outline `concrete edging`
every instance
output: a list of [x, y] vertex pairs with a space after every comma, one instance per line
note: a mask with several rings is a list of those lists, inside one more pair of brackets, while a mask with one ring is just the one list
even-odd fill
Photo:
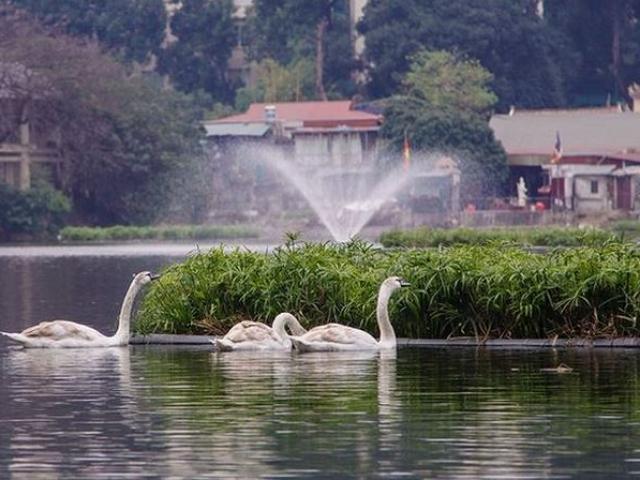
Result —
[[[469, 337], [446, 339], [418, 339], [398, 338], [397, 343], [398, 347], [406, 347], [410, 346], [421, 347], [487, 347], [510, 348], [615, 348], [640, 348], [640, 337], [626, 337], [606, 339], [587, 339], [581, 338], [559, 339], [495, 339], [479, 340]], [[136, 335], [131, 338], [129, 343], [133, 345], [208, 345], [216, 337], [203, 335], [152, 334], [148, 335]]]

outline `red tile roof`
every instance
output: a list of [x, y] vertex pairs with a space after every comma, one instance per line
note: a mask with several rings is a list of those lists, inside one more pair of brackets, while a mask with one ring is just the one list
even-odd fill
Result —
[[346, 101], [321, 101], [266, 103], [257, 103], [251, 104], [247, 112], [219, 119], [210, 123], [265, 123], [265, 107], [269, 105], [275, 106], [276, 120], [283, 122], [301, 122], [303, 127], [322, 127], [326, 128], [337, 127], [342, 125], [350, 127], [367, 127], [381, 125], [382, 116], [352, 109], [352, 101]]

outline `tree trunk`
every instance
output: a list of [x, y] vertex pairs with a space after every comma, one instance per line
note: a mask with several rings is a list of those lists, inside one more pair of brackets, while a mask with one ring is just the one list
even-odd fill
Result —
[[618, 92], [624, 99], [627, 104], [631, 106], [631, 99], [626, 90], [621, 71], [621, 36], [624, 25], [627, 7], [627, 0], [612, 0], [612, 32], [611, 55], [612, 61], [611, 68], [615, 83]]
[[327, 18], [324, 17], [319, 20], [317, 27], [316, 42], [316, 60], [315, 64], [316, 76], [316, 94], [319, 100], [327, 101], [326, 91], [325, 93], [323, 78], [324, 58], [324, 37], [328, 22]]

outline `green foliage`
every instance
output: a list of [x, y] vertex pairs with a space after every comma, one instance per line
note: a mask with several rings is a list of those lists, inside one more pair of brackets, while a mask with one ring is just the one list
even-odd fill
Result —
[[150, 239], [173, 240], [249, 238], [259, 237], [259, 233], [253, 228], [247, 226], [225, 225], [176, 225], [154, 226], [125, 226], [120, 225], [108, 227], [65, 227], [60, 232], [61, 241], [80, 242], [124, 240], [143, 240]]
[[408, 230], [393, 230], [382, 234], [379, 241], [386, 247], [407, 247], [418, 248], [459, 245], [485, 245], [498, 242], [509, 242], [525, 245], [555, 247], [560, 246], [570, 247], [581, 246], [601, 246], [620, 241], [618, 236], [605, 230], [556, 227], [519, 228], [513, 227], [480, 229], [464, 228], [441, 229], [424, 227]]
[[431, 51], [421, 50], [412, 57], [410, 68], [403, 82], [406, 92], [409, 97], [423, 100], [429, 108], [449, 109], [486, 115], [497, 100], [496, 96], [491, 91], [488, 86], [494, 77], [476, 61], [460, 58], [446, 51]]
[[60, 192], [45, 184], [38, 185], [33, 188], [23, 192], [13, 188], [0, 181], [0, 239], [7, 240], [14, 240], [20, 238], [38, 239], [55, 236], [64, 223], [64, 219], [71, 207], [69, 200]]
[[169, 75], [177, 88], [185, 92], [203, 90], [219, 101], [230, 101], [232, 97], [232, 90], [227, 77], [227, 65], [236, 41], [236, 34], [232, 16], [234, 9], [232, 0], [182, 0], [180, 9], [176, 11], [171, 20], [171, 32], [177, 39], [160, 52], [158, 71]]
[[372, 62], [370, 90], [374, 97], [387, 97], [396, 91], [409, 67], [411, 57], [421, 49], [457, 51], [478, 61], [494, 75], [493, 89], [499, 98], [498, 109], [506, 110], [511, 104], [523, 107], [558, 106], [566, 104], [566, 85], [575, 69], [576, 61], [563, 32], [548, 26], [530, 8], [533, 3], [529, 0], [436, 0], [427, 2], [420, 0], [370, 0], [358, 29], [365, 35], [367, 59]]
[[[193, 104], [191, 99], [175, 92], [164, 91], [140, 79], [113, 79], [120, 83], [109, 95], [108, 103], [93, 109], [90, 114], [100, 122], [106, 130], [103, 135], [93, 139], [92, 145], [70, 156], [69, 183], [77, 210], [88, 222], [102, 224], [125, 223], [150, 223], [162, 216], [169, 206], [178, 189], [184, 186], [177, 182], [199, 157], [199, 133], [196, 121], [202, 114]], [[73, 143], [75, 139], [68, 138], [69, 143]]]
[[158, 54], [163, 40], [167, 17], [163, 0], [58, 0], [54, 1], [40, 0], [12, 0], [11, 3], [30, 12], [49, 25], [62, 26], [68, 34], [90, 38], [96, 38], [107, 48], [126, 59], [142, 62], [149, 60], [151, 54]]
[[23, 65], [33, 81], [8, 87], [22, 106], [21, 115], [43, 131], [56, 131], [55, 142], [63, 154], [64, 164], [62, 184], [73, 201], [75, 213], [88, 223], [150, 223], [163, 214], [175, 194], [179, 182], [198, 159], [200, 134], [198, 122], [202, 113], [191, 97], [165, 90], [144, 78], [130, 76], [126, 68], [93, 44], [80, 41], [62, 34], [51, 32], [21, 15], [0, 15], [0, 56], [5, 61]]
[[545, 5], [545, 19], [552, 26], [567, 33], [573, 50], [577, 53], [578, 60], [570, 88], [574, 103], [580, 105], [602, 105], [608, 100], [612, 102], [628, 100], [626, 89], [630, 83], [637, 82], [640, 75], [640, 7], [638, 0], [620, 0], [604, 1], [598, 0], [546, 0]]
[[618, 220], [610, 224], [608, 228], [617, 233], [621, 236], [628, 239], [636, 239], [640, 238], [640, 221], [636, 220]]
[[413, 285], [395, 294], [390, 306], [390, 315], [398, 335], [416, 338], [441, 338], [464, 335], [527, 338], [553, 336], [640, 335], [636, 320], [640, 310], [640, 253], [630, 245], [614, 243], [595, 248], [585, 247], [558, 250], [546, 255], [533, 254], [508, 245], [482, 246], [464, 246], [436, 251], [414, 250], [383, 251], [355, 241], [348, 245], [308, 245], [280, 248], [269, 254], [241, 251], [226, 252], [221, 248], [197, 255], [166, 270], [160, 280], [152, 285], [145, 299], [135, 328], [139, 332], [191, 333], [196, 332], [225, 332], [237, 319], [248, 318], [269, 321], [280, 311], [291, 311], [309, 327], [335, 321], [362, 328], [376, 334], [375, 305], [379, 284], [389, 274], [401, 275]]
[[213, 105], [204, 115], [205, 120], [213, 120], [221, 118], [232, 115], [232, 114], [236, 113], [233, 107], [222, 103], [217, 102], [213, 104]]
[[391, 152], [400, 152], [406, 135], [409, 138], [413, 152], [426, 151], [440, 151], [455, 158], [462, 173], [461, 182], [462, 201], [475, 201], [478, 197], [502, 194], [508, 176], [507, 157], [502, 147], [496, 140], [493, 132], [486, 121], [480, 117], [453, 110], [429, 109], [425, 103], [414, 97], [395, 97], [389, 101], [385, 113], [385, 121], [381, 130], [381, 135], [388, 140]]
[[295, 0], [254, 0], [248, 21], [248, 28], [250, 32], [249, 51], [251, 58], [258, 61], [269, 58], [281, 65], [291, 66], [302, 60], [317, 59], [317, 35], [319, 22], [326, 22], [326, 30], [323, 43], [324, 49], [323, 73], [325, 89], [329, 96], [349, 96], [355, 92], [355, 86], [350, 78], [355, 65], [352, 53], [349, 22], [349, 3], [345, 0], [323, 0], [302, 2]]
[[271, 59], [265, 59], [259, 63], [256, 69], [257, 83], [254, 88], [244, 87], [237, 90], [235, 106], [240, 111], [245, 111], [252, 102], [277, 102], [310, 100], [314, 98], [315, 79], [313, 63], [308, 59], [301, 59], [288, 66], [283, 66]]

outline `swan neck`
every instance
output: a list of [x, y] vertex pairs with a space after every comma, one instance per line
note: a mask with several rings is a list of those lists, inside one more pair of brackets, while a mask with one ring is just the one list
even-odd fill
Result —
[[288, 315], [281, 315], [277, 316], [273, 323], [272, 327], [276, 334], [278, 334], [283, 340], [289, 338], [289, 333], [287, 332], [285, 327], [289, 328], [293, 335], [302, 335], [305, 331], [296, 318], [292, 315], [286, 314]]
[[383, 347], [387, 346], [392, 347], [396, 347], [396, 337], [395, 332], [389, 318], [388, 309], [388, 304], [393, 290], [388, 288], [386, 285], [382, 285], [379, 292], [376, 311], [377, 321], [380, 331], [380, 337], [379, 344]]
[[121, 306], [118, 322], [118, 328], [114, 337], [123, 344], [128, 343], [130, 336], [130, 322], [134, 301], [137, 294], [143, 285], [135, 280], [134, 280], [129, 287]]
[[284, 326], [288, 323], [288, 317], [277, 316], [274, 321], [272, 327], [275, 333], [282, 339], [287, 339], [287, 334]]

